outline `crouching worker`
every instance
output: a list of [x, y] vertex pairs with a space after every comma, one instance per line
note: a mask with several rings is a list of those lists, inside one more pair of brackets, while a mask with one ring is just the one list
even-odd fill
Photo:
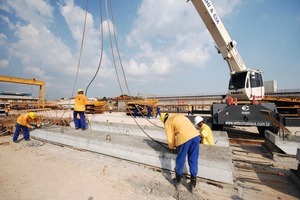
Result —
[[36, 123], [37, 127], [40, 127], [40, 122], [36, 114], [37, 113], [31, 112], [24, 114], [18, 117], [17, 119], [16, 128], [13, 137], [13, 142], [18, 143], [18, 137], [21, 130], [23, 131], [24, 138], [26, 141], [30, 141], [29, 128], [33, 128], [35, 127], [30, 124], [31, 123], [33, 122]]
[[191, 181], [190, 185], [191, 187], [191, 191], [195, 190], [196, 183], [196, 179], [198, 172], [198, 166], [199, 148], [200, 138], [199, 133], [191, 121], [185, 116], [181, 114], [176, 114], [169, 116], [169, 113], [162, 113], [160, 117], [161, 120], [164, 124], [165, 131], [169, 148], [174, 152], [177, 152], [176, 160], [175, 173], [175, 186], [176, 190], [181, 190], [180, 185], [181, 180], [186, 158], [187, 156], [188, 160], [189, 168], [191, 176]]
[[198, 116], [194, 118], [194, 124], [200, 128], [199, 132], [202, 139], [201, 138], [201, 143], [207, 145], [215, 145], [215, 143], [212, 131], [210, 127], [206, 124], [204, 123], [204, 119], [200, 116]]

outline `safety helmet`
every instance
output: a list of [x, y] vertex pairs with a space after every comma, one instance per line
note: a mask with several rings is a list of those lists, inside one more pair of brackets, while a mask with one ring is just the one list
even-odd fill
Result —
[[194, 119], [194, 124], [196, 125], [203, 121], [203, 118], [200, 116], [196, 116]]
[[160, 118], [160, 119], [164, 124], [165, 122], [169, 116], [169, 114], [167, 113], [161, 113]]
[[29, 112], [28, 115], [31, 119], [35, 119], [36, 117], [36, 113], [32, 112]]
[[78, 92], [83, 92], [83, 89], [78, 89]]

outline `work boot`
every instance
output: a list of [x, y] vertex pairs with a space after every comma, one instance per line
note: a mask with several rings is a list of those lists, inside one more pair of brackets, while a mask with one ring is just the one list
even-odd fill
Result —
[[174, 183], [176, 191], [182, 191], [183, 189], [182, 185], [181, 184], [181, 180], [182, 176], [177, 174], [176, 175], [176, 176], [174, 180], [175, 183]]
[[196, 178], [195, 176], [191, 176], [191, 180], [190, 185], [191, 193], [196, 192], [196, 181], [197, 183]]

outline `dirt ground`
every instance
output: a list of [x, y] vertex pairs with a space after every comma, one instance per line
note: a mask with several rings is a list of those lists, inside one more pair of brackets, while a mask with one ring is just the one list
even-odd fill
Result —
[[[184, 189], [181, 194], [177, 194], [172, 183], [172, 178], [174, 174], [147, 166], [145, 166], [114, 158], [89, 152], [76, 150], [69, 147], [64, 147], [35, 140], [27, 141], [22, 140], [17, 144], [11, 142], [11, 136], [1, 137], [0, 154], [0, 200], [52, 200], [63, 199], [77, 200], [119, 199], [117, 200], [126, 199], [136, 200], [145, 199], [202, 199], [201, 189], [196, 194], [191, 194], [188, 190], [188, 180], [183, 181]], [[218, 185], [207, 185], [205, 181], [200, 181], [197, 187], [210, 188], [209, 190], [219, 190], [213, 195], [223, 195], [222, 199], [229, 199], [233, 191], [231, 187], [220, 189]]]
[[[133, 200], [148, 199], [148, 200], [165, 199], [196, 199], [242, 199], [242, 193], [247, 194], [247, 199], [251, 200], [261, 197], [264, 199], [299, 199], [299, 192], [295, 185], [289, 185], [290, 190], [278, 189], [270, 189], [266, 186], [253, 183], [246, 185], [242, 185], [241, 181], [237, 182], [244, 188], [236, 184], [232, 185], [213, 182], [208, 180], [198, 180], [197, 191], [193, 194], [189, 192], [188, 187], [189, 180], [183, 179], [183, 191], [177, 193], [174, 188], [172, 181], [174, 176], [173, 172], [163, 171], [152, 167], [130, 162], [107, 156], [63, 146], [51, 144], [36, 140], [26, 141], [22, 140], [18, 143], [13, 143], [11, 135], [0, 137], [0, 200], [56, 200], [60, 199], [71, 200], [96, 200], [101, 199], [116, 200], [129, 199]], [[109, 121], [115, 120], [123, 122], [126, 117], [114, 118], [109, 115], [102, 119]], [[90, 120], [96, 120], [97, 117], [92, 116]], [[290, 180], [285, 182], [288, 184], [292, 184]], [[152, 120], [159, 123], [157, 118]], [[282, 185], [282, 187], [287, 187], [287, 185]]]

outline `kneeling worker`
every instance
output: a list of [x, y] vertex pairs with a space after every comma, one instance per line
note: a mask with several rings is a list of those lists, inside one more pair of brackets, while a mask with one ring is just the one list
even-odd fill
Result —
[[174, 149], [177, 153], [176, 159], [175, 174], [176, 175], [175, 182], [175, 186], [176, 190], [182, 190], [179, 189], [186, 158], [187, 156], [188, 160], [189, 168], [191, 176], [191, 191], [195, 190], [196, 182], [196, 178], [198, 171], [198, 160], [200, 147], [199, 142], [200, 144], [200, 138], [199, 133], [195, 127], [187, 117], [181, 114], [176, 114], [169, 116], [169, 113], [162, 113], [160, 117], [161, 120], [164, 124], [165, 131], [169, 148], [173, 151]]
[[202, 144], [210, 145], [214, 145], [215, 143], [211, 128], [206, 124], [204, 122], [203, 118], [200, 116], [196, 116], [194, 119], [194, 124], [199, 126], [200, 128], [200, 130], [199, 130], [201, 138], [202, 138], [201, 141]]

